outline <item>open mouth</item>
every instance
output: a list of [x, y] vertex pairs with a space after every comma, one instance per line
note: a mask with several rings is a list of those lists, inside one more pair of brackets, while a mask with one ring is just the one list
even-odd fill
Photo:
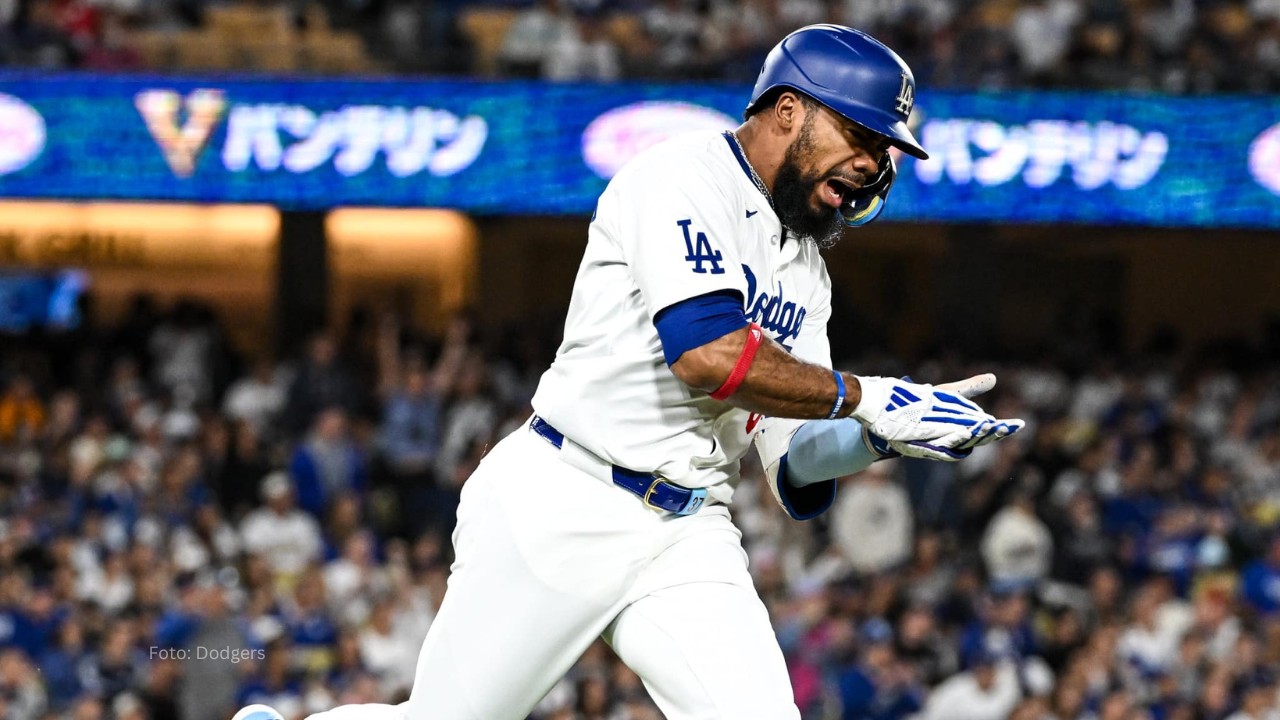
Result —
[[830, 178], [823, 183], [820, 194], [824, 202], [836, 208], [853, 200], [853, 195], [857, 188], [850, 182], [841, 178]]

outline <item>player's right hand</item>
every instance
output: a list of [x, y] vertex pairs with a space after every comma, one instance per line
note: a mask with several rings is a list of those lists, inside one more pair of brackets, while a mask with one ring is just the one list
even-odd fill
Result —
[[925, 441], [930, 445], [950, 449], [969, 450], [1013, 433], [1025, 424], [1021, 419], [998, 420], [969, 400], [965, 395], [976, 395], [994, 386], [994, 376], [975, 376], [948, 387], [914, 383], [902, 379], [858, 376], [862, 394], [861, 399], [851, 416], [864, 424], [869, 431], [891, 444]]

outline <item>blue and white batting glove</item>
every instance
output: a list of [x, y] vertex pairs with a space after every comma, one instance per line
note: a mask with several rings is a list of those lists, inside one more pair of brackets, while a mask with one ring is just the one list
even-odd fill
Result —
[[[968, 457], [974, 448], [1008, 437], [1023, 427], [1025, 423], [1018, 419], [997, 420], [967, 400], [990, 390], [997, 383], [994, 374], [983, 374], [963, 380], [934, 387], [929, 386], [938, 402], [931, 415], [940, 414], [957, 422], [948, 433], [932, 438], [886, 440], [870, 427], [864, 428], [864, 439], [873, 452], [885, 458], [900, 456], [951, 462]], [[967, 409], [967, 414], [952, 408], [957, 403]]]
[[897, 441], [889, 443], [889, 447], [902, 456], [948, 462], [954, 462], [968, 457], [974, 448], [1005, 438], [1015, 433], [1022, 427], [1020, 420], [987, 421], [965, 433], [960, 433], [930, 441]]

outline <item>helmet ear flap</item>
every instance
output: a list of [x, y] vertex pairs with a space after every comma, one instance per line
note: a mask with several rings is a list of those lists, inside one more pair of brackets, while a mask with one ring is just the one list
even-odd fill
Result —
[[884, 209], [888, 193], [896, 177], [896, 165], [891, 154], [886, 153], [880, 172], [867, 184], [850, 194], [849, 198], [839, 209], [846, 226], [857, 227], [868, 224], [877, 218]]

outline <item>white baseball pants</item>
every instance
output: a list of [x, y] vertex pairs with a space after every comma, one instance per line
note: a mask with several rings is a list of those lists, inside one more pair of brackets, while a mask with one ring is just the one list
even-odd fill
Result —
[[705, 506], [695, 515], [679, 517], [647, 508], [637, 497], [565, 462], [560, 451], [524, 426], [497, 444], [464, 486], [453, 540], [456, 555], [443, 604], [422, 647], [410, 700], [403, 704], [346, 706], [311, 716], [308, 720], [522, 720], [600, 635], [641, 679], [668, 720], [799, 720], [784, 661], [765, 609], [750, 579], [740, 534], [722, 505]]

